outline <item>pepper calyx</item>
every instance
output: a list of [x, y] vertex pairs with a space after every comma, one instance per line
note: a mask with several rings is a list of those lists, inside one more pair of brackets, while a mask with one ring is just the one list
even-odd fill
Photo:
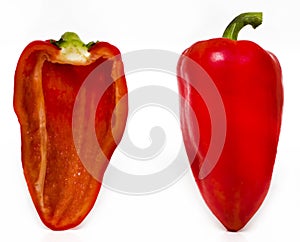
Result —
[[61, 50], [60, 55], [61, 53], [60, 59], [62, 60], [74, 62], [83, 63], [87, 61], [89, 59], [90, 55], [89, 50], [93, 45], [97, 43], [98, 42], [90, 42], [86, 44], [82, 41], [76, 33], [72, 32], [65, 32], [58, 41], [52, 40], [50, 40], [50, 43], [56, 46]]

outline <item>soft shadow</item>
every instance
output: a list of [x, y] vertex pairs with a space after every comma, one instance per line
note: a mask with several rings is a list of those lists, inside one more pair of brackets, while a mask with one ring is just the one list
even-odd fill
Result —
[[48, 231], [47, 234], [44, 235], [41, 242], [82, 242], [82, 241], [76, 233], [76, 231]]
[[228, 231], [224, 232], [220, 235], [220, 237], [218, 241], [221, 242], [248, 242], [248, 241], [245, 234], [242, 232], [226, 232]]

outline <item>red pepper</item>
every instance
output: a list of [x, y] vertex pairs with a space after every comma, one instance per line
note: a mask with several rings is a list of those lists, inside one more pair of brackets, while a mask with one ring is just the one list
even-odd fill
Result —
[[[225, 31], [223, 37], [197, 42], [184, 51], [178, 62], [178, 77], [179, 91], [185, 100], [181, 102], [181, 124], [184, 141], [195, 179], [201, 193], [206, 203], [212, 212], [229, 231], [237, 231], [244, 227], [259, 208], [267, 194], [270, 185], [280, 132], [283, 101], [283, 93], [281, 67], [276, 57], [253, 42], [244, 40], [237, 41], [237, 36], [239, 32], [245, 25], [250, 24], [255, 28], [262, 23], [262, 13], [244, 13], [235, 18], [229, 25]], [[191, 70], [191, 62], [185, 61], [186, 57], [193, 60], [205, 70], [215, 85], [222, 99], [225, 111], [226, 135], [222, 151], [215, 165], [213, 160], [205, 160], [209, 164], [204, 164], [205, 159], [212, 136], [212, 120], [205, 100], [196, 90], [194, 84], [198, 83], [200, 87], [203, 80]], [[197, 118], [195, 123], [186, 107], [185, 101], [193, 108]], [[204, 166], [213, 167], [206, 176], [201, 177], [201, 173]], [[200, 139], [199, 143], [193, 134], [200, 130]]]
[[[21, 128], [22, 152], [22, 163], [26, 180], [31, 197], [39, 215], [44, 224], [53, 230], [62, 230], [74, 227], [81, 223], [92, 208], [94, 204], [101, 186], [100, 179], [103, 175], [109, 160], [121, 138], [124, 130], [127, 116], [127, 89], [122, 62], [119, 51], [116, 47], [105, 42], [100, 42], [84, 44], [75, 33], [66, 32], [59, 41], [50, 40], [44, 41], [34, 41], [25, 48], [19, 59], [15, 73], [14, 106]], [[98, 104], [96, 111], [92, 110], [93, 95], [98, 95], [89, 89], [89, 95], [81, 99], [80, 111], [82, 124], [86, 124], [89, 120], [93, 120], [95, 125], [94, 130], [96, 134], [98, 143], [107, 159], [94, 157], [88, 153], [89, 144], [85, 137], [87, 128], [82, 125], [81, 130], [76, 130], [78, 142], [82, 141], [82, 147], [87, 149], [80, 152], [87, 152], [86, 157], [99, 168], [102, 174], [96, 177], [90, 173], [80, 159], [73, 138], [72, 123], [74, 102], [83, 83], [88, 77], [100, 64], [106, 62], [108, 68], [99, 72], [91, 78], [95, 86], [95, 91], [108, 86]]]

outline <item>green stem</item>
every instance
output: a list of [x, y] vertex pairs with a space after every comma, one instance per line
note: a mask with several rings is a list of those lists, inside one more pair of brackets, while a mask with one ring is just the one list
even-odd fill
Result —
[[91, 46], [95, 44], [95, 42], [89, 42], [88, 44], [84, 44], [76, 33], [72, 32], [66, 32], [61, 36], [60, 40], [56, 41], [55, 40], [51, 40], [51, 43], [55, 45], [61, 49], [64, 48], [69, 49], [76, 48], [84, 50], [88, 50], [92, 47]]
[[262, 22], [262, 12], [250, 12], [246, 13], [242, 13], [232, 20], [225, 30], [223, 34], [223, 38], [228, 38], [233, 40], [237, 40], [238, 35], [240, 30], [245, 26], [247, 25], [251, 25], [254, 29], [259, 26]]

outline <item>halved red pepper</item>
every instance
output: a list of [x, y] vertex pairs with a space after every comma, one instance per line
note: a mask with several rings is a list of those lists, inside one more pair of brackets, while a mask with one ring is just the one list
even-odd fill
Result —
[[[222, 38], [218, 38], [197, 42], [184, 51], [178, 63], [178, 78], [179, 92], [183, 97], [181, 105], [181, 124], [184, 141], [196, 182], [207, 205], [213, 213], [229, 231], [237, 231], [244, 227], [259, 208], [267, 194], [270, 185], [280, 132], [283, 101], [283, 93], [281, 67], [276, 57], [253, 42], [244, 40], [236, 41], [239, 32], [245, 25], [250, 24], [255, 28], [262, 23], [262, 13], [244, 13], [235, 18], [226, 29]], [[193, 84], [198, 82], [200, 87], [203, 80], [193, 72], [189, 61], [185, 61], [186, 57], [193, 60], [205, 70], [215, 85], [223, 101], [226, 119], [226, 135], [223, 148], [219, 158], [215, 164], [204, 164], [204, 160], [209, 163], [213, 163], [216, 161], [205, 159], [212, 136], [212, 126], [210, 112], [203, 97], [198, 93]], [[197, 118], [195, 123], [186, 107], [185, 101], [193, 108]], [[201, 172], [205, 167], [214, 167], [207, 175], [202, 177]], [[200, 141], [193, 135], [198, 128], [200, 132]]]
[[106, 158], [89, 155], [89, 144], [85, 137], [86, 127], [82, 126], [77, 132], [77, 142], [86, 142], [81, 146], [85, 148], [90, 162], [98, 165], [99, 171], [104, 172], [113, 153], [122, 136], [125, 126], [127, 115], [127, 89], [122, 62], [119, 50], [114, 46], [106, 42], [92, 42], [85, 45], [74, 32], [66, 32], [59, 41], [50, 40], [44, 41], [34, 41], [26, 47], [20, 57], [15, 71], [14, 106], [21, 128], [22, 152], [22, 163], [26, 180], [31, 197], [41, 219], [45, 225], [54, 230], [62, 230], [74, 227], [81, 223], [92, 208], [94, 204], [101, 186], [100, 174], [96, 177], [90, 173], [80, 159], [73, 138], [72, 123], [74, 102], [83, 83], [98, 66], [105, 62], [107, 67], [91, 77], [96, 89], [108, 86], [98, 104], [96, 111], [92, 110], [93, 95], [93, 91], [89, 90], [89, 96], [81, 97], [80, 113], [83, 124], [91, 119], [95, 125], [94, 129], [98, 143]]

